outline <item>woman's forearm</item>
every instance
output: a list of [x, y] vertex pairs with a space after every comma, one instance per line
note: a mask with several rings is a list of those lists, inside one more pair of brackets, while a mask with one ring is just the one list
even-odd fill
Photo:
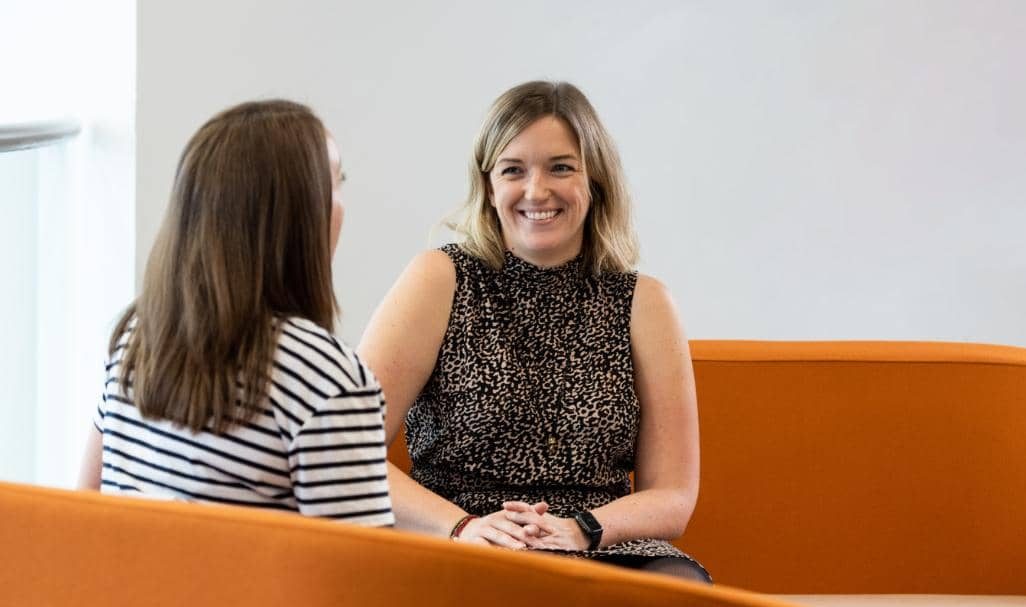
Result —
[[591, 511], [603, 527], [602, 540], [600, 546], [604, 547], [632, 539], [645, 538], [672, 540], [682, 535], [693, 512], [697, 496], [691, 492], [683, 489], [648, 489], [625, 496]]
[[403, 471], [389, 462], [388, 475], [393, 511], [396, 517], [396, 528], [438, 536], [447, 537], [454, 524], [467, 513], [459, 507], [419, 484]]
[[91, 423], [82, 459], [77, 485], [77, 489], [90, 490], [100, 490], [101, 486], [102, 466], [102, 435]]

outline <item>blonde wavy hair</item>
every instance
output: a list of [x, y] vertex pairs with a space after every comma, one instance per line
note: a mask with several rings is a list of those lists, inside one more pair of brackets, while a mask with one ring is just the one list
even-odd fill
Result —
[[590, 206], [585, 222], [582, 252], [584, 266], [595, 275], [605, 272], [625, 272], [634, 269], [638, 258], [638, 244], [631, 217], [631, 202], [616, 147], [585, 95], [573, 85], [565, 82], [531, 81], [505, 91], [492, 105], [477, 135], [469, 168], [469, 195], [458, 213], [460, 217], [447, 225], [464, 238], [460, 246], [495, 269], [503, 267], [505, 248], [497, 213], [491, 204], [489, 176], [502, 150], [520, 133], [539, 118], [553, 116], [563, 120], [574, 134], [579, 144], [585, 172], [589, 178]]

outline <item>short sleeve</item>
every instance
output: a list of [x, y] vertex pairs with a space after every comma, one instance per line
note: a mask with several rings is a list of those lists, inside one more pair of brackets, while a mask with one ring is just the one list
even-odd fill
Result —
[[302, 514], [370, 526], [393, 525], [395, 521], [388, 488], [384, 423], [384, 401], [380, 385], [368, 374], [370, 381], [358, 390], [350, 390], [326, 400], [305, 421], [293, 437], [289, 447], [288, 458], [297, 506]]

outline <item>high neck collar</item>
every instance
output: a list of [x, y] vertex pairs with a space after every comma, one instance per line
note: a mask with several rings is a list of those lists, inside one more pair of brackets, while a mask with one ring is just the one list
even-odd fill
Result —
[[549, 267], [540, 267], [518, 257], [508, 250], [504, 254], [505, 260], [502, 273], [517, 276], [543, 278], [570, 277], [581, 275], [583, 266], [583, 254], [579, 254], [570, 260], [560, 265]]

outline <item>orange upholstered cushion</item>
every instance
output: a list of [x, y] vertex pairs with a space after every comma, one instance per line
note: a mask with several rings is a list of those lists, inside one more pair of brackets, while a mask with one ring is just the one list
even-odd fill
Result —
[[4, 547], [0, 570], [0, 604], [21, 606], [72, 605], [81, 607], [121, 605], [174, 606], [384, 606], [503, 605], [522, 606], [526, 604], [607, 606], [660, 605], [786, 607], [788, 603], [729, 588], [718, 588], [571, 559], [470, 546], [384, 529], [370, 529], [290, 514], [270, 513], [247, 508], [162, 502], [0, 483], [0, 546]]
[[[774, 593], [915, 593], [1026, 594], [1026, 350], [1010, 347], [928, 342], [791, 342], [694, 340], [692, 344], [700, 414], [702, 472], [699, 502], [686, 534], [674, 542], [704, 563], [718, 582]], [[402, 469], [410, 466], [402, 438], [391, 446], [389, 458]]]

